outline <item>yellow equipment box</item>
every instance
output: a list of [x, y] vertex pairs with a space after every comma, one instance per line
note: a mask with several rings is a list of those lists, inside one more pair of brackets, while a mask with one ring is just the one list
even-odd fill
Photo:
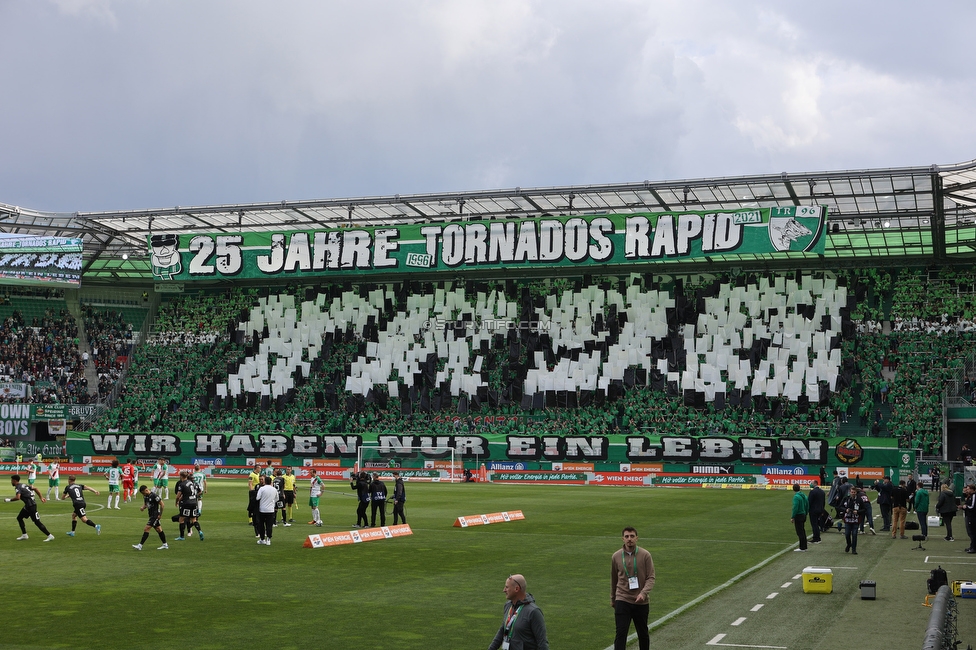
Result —
[[804, 593], [832, 593], [832, 572], [830, 568], [816, 567], [805, 567], [802, 572], [803, 589]]

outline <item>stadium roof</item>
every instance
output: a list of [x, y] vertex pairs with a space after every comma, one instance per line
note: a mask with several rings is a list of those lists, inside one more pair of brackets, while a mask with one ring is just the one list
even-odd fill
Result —
[[[152, 282], [146, 241], [150, 233], [235, 233], [243, 231], [302, 230], [356, 226], [362, 227], [410, 223], [608, 213], [722, 210], [793, 205], [827, 205], [829, 230], [823, 262], [831, 266], [892, 264], [897, 262], [938, 263], [976, 261], [976, 164], [976, 160], [960, 164], [828, 172], [791, 173], [721, 178], [537, 188], [525, 188], [262, 203], [124, 210], [112, 212], [51, 213], [0, 204], [0, 232], [84, 238], [83, 283]], [[739, 261], [762, 263], [761, 257]]]

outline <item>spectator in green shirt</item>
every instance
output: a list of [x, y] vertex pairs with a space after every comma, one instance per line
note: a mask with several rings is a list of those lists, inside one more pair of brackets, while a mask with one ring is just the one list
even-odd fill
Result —
[[928, 529], [928, 520], [927, 520], [930, 502], [929, 493], [925, 488], [923, 483], [919, 483], [914, 496], [914, 502], [915, 512], [917, 516], [921, 533], [923, 536], [927, 537]]
[[803, 552], [807, 551], [807, 539], [805, 529], [805, 524], [809, 510], [809, 504], [807, 496], [801, 490], [799, 484], [794, 483], [793, 487], [794, 493], [792, 504], [791, 522], [794, 524], [800, 546], [794, 551]]

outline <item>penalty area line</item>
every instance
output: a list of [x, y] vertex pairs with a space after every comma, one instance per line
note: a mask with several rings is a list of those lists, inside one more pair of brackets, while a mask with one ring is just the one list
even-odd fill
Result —
[[[708, 598], [733, 585], [744, 578], [765, 566], [791, 550], [799, 544], [795, 543], [749, 568], [721, 584], [670, 612], [649, 624], [648, 631], [652, 631], [660, 627], [689, 609], [697, 605]], [[637, 634], [633, 633], [626, 638], [628, 644], [637, 639]], [[610, 645], [603, 650], [614, 650], [614, 646]], [[765, 647], [769, 648], [775, 646], [745, 646], [749, 647]]]

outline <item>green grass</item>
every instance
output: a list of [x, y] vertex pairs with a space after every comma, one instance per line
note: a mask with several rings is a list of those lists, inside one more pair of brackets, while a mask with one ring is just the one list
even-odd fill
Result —
[[[258, 546], [245, 518], [246, 486], [240, 481], [211, 481], [201, 521], [207, 540], [174, 541], [178, 525], [168, 522], [175, 509], [170, 499], [163, 517], [171, 550], [160, 552], [154, 531], [141, 553], [130, 547], [140, 539], [146, 518], [136, 504], [124, 504], [122, 510], [104, 510], [105, 481], [90, 482], [103, 495], [88, 499], [91, 518], [103, 526], [101, 536], [82, 524], [70, 539], [70, 506], [63, 502], [40, 505], [43, 521], [58, 538], [51, 543], [28, 521], [29, 541], [16, 541], [18, 503], [4, 504], [0, 510], [0, 558], [7, 594], [0, 648], [153, 648], [172, 645], [190, 648], [424, 648], [486, 647], [500, 623], [505, 577], [520, 571], [545, 614], [553, 648], [604, 649], [613, 642], [609, 557], [620, 545], [620, 528], [633, 524], [655, 559], [658, 582], [650, 600], [653, 621], [795, 542], [789, 521], [790, 495], [783, 492], [689, 489], [408, 484], [407, 514], [414, 536], [325, 549], [302, 549], [303, 538], [313, 530], [348, 530], [355, 519], [355, 502], [347, 485], [329, 484], [322, 500], [323, 529], [310, 528], [305, 496], [293, 527], [276, 529], [272, 547]], [[451, 526], [456, 516], [523, 509], [526, 521], [464, 529]], [[307, 495], [307, 483], [302, 481], [300, 494]]]

